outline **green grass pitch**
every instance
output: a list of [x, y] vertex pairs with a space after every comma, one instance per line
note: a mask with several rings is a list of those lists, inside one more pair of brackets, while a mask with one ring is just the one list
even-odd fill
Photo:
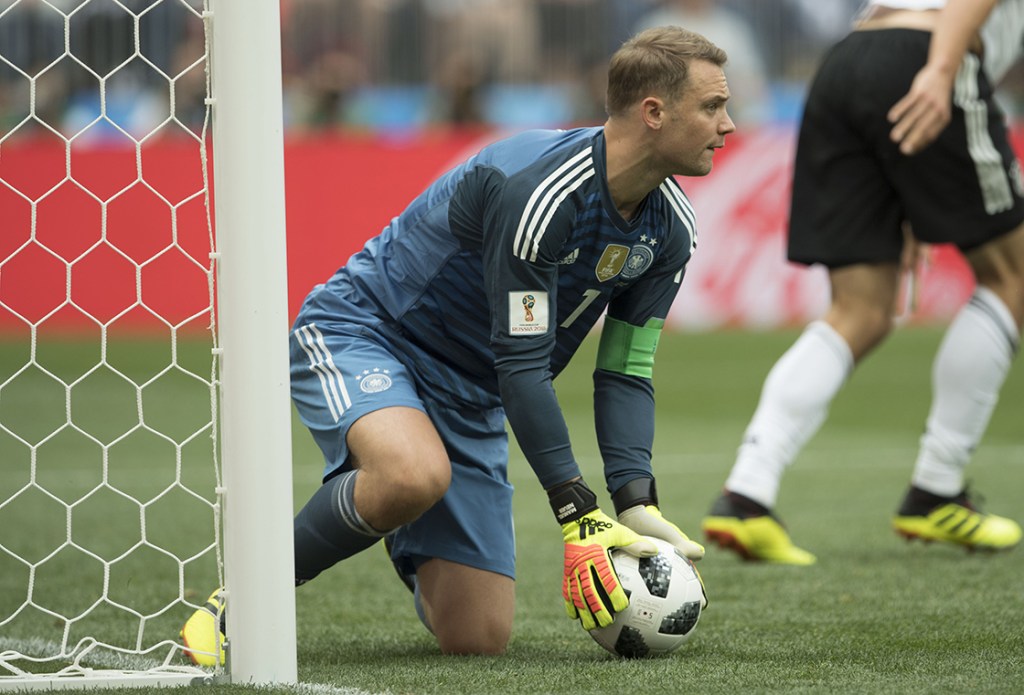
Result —
[[[891, 532], [888, 521], [907, 484], [929, 399], [929, 369], [941, 332], [936, 328], [904, 327], [861, 366], [834, 403], [829, 420], [786, 474], [778, 509], [798, 543], [816, 553], [820, 562], [809, 569], [748, 564], [714, 546], [700, 565], [712, 601], [690, 642], [669, 658], [630, 662], [611, 658], [564, 615], [560, 595], [561, 541], [541, 490], [514, 444], [510, 470], [517, 489], [518, 604], [513, 640], [505, 657], [444, 658], [417, 620], [408, 593], [393, 574], [382, 548], [374, 548], [332, 569], [297, 592], [299, 678], [314, 693], [768, 693], [1018, 693], [1024, 691], [1024, 559], [1021, 549], [998, 555], [971, 554], [955, 548], [906, 543]], [[665, 515], [696, 537], [700, 520], [723, 483], [768, 368], [796, 337], [796, 331], [666, 334], [659, 350], [655, 381], [659, 405], [655, 463]], [[967, 474], [990, 510], [1024, 521], [1024, 370], [1015, 364], [995, 415]], [[589, 406], [593, 340], [556, 384], [585, 475], [596, 489], [603, 486]], [[64, 418], [63, 396], [28, 386], [0, 391], [0, 418], [35, 433]], [[145, 462], [161, 451], [161, 441], [147, 436], [112, 458], [124, 480], [143, 498], [160, 488]], [[96, 455], [78, 458], [74, 436], [47, 449], [52, 485], [90, 484]], [[199, 505], [184, 515], [157, 504], [147, 525], [157, 537], [188, 550], [195, 527], [210, 523]], [[64, 521], [33, 517], [34, 505], [25, 505], [22, 521], [0, 511], [0, 539], [20, 538], [28, 554], [39, 539], [64, 534]], [[300, 506], [317, 486], [322, 459], [297, 419], [294, 424], [295, 505]], [[166, 385], [172, 406], [155, 399], [144, 407], [168, 429], [188, 433], [193, 414], [172, 404], [203, 397], [186, 378]], [[132, 524], [131, 515], [111, 499], [112, 516], [91, 512], [76, 516], [76, 533], [85, 538], [110, 536], [109, 553], [118, 551], [117, 524]], [[0, 491], [7, 497], [27, 458], [11, 437], [0, 437]], [[158, 573], [142, 562], [111, 578], [144, 600]], [[91, 414], [104, 436], [115, 436], [118, 407], [97, 385]], [[24, 587], [10, 562], [0, 565], [0, 621]], [[184, 475], [198, 487], [210, 482], [198, 444], [183, 451]], [[96, 577], [78, 578], [57, 588], [72, 606], [88, 604]], [[139, 373], [166, 358], [139, 342], [122, 352]], [[185, 577], [197, 600], [212, 590], [210, 563], [198, 563]], [[26, 347], [0, 343], [0, 383], [21, 365]], [[73, 376], [81, 349], [54, 350], [50, 365]], [[186, 615], [167, 615], [154, 625], [173, 634]], [[186, 348], [201, 375], [206, 358], [201, 345]], [[199, 692], [240, 693], [252, 690], [241, 686], [212, 686]], [[122, 630], [114, 621], [98, 629]]]

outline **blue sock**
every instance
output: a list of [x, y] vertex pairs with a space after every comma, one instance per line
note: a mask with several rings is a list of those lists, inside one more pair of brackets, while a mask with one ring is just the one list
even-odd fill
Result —
[[354, 488], [358, 469], [337, 476], [326, 483], [317, 490], [296, 517], [294, 522], [295, 566], [296, 586], [308, 581], [335, 564], [377, 543], [385, 534], [371, 527], [356, 511], [354, 500]]

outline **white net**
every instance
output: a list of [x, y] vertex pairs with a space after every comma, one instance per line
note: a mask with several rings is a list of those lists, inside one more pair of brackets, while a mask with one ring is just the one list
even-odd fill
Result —
[[46, 684], [179, 682], [211, 675], [189, 665], [177, 635], [183, 621], [223, 579], [219, 533], [221, 480], [216, 451], [217, 375], [207, 151], [208, 98], [206, 11], [198, 0], [0, 0], [0, 689]]

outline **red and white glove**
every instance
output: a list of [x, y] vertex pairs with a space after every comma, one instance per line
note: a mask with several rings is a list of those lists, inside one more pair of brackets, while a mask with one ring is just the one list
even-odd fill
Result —
[[562, 593], [567, 614], [570, 618], [578, 619], [586, 631], [611, 624], [615, 613], [625, 610], [629, 601], [614, 568], [610, 554], [611, 548], [619, 548], [632, 555], [640, 557], [657, 555], [658, 550], [655, 544], [608, 516], [597, 507], [596, 497], [581, 479], [549, 492], [549, 499], [562, 528], [563, 540], [565, 544]]

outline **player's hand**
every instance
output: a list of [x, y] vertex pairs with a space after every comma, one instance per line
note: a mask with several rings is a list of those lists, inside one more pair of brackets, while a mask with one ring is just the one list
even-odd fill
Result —
[[916, 154], [934, 141], [951, 120], [952, 85], [955, 75], [927, 65], [916, 74], [907, 94], [892, 106], [887, 116], [889, 121], [893, 124], [890, 134], [892, 141], [898, 144], [901, 152], [907, 155]]
[[665, 519], [657, 506], [648, 504], [630, 507], [618, 514], [618, 521], [640, 535], [656, 537], [665, 540], [671, 544], [690, 560], [695, 561], [702, 559], [705, 553], [705, 548], [700, 544], [693, 541], [674, 524]]
[[567, 614], [570, 618], [579, 619], [584, 629], [589, 630], [610, 625], [615, 614], [628, 607], [628, 598], [616, 574], [610, 555], [611, 548], [619, 548], [636, 557], [657, 556], [658, 547], [629, 528], [596, 509], [562, 525], [563, 538], [565, 545], [563, 586], [562, 590]]

